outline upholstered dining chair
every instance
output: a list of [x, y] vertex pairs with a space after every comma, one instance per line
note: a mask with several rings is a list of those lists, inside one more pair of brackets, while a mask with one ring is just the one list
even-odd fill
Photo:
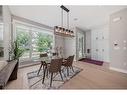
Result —
[[[43, 61], [41, 61], [41, 64], [39, 69], [37, 75], [39, 75], [39, 73], [43, 65], [43, 71], [44, 69], [44, 68], [47, 64]], [[48, 54], [46, 53], [42, 53], [44, 54], [40, 54], [40, 58], [47, 57], [48, 57]]]
[[63, 79], [61, 71], [61, 67], [63, 59], [61, 58], [59, 59], [52, 59], [50, 65], [46, 67], [48, 68], [45, 68], [43, 78], [42, 83], [44, 83], [46, 71], [48, 71], [51, 76], [50, 83], [50, 88], [52, 85], [53, 77], [54, 73], [59, 73], [61, 77], [61, 78], [63, 82]]
[[74, 58], [74, 54], [73, 56], [69, 56], [62, 64], [62, 66], [66, 67], [67, 71], [67, 76], [69, 76], [69, 68], [72, 69], [73, 73], [74, 71], [73, 66], [72, 66]]

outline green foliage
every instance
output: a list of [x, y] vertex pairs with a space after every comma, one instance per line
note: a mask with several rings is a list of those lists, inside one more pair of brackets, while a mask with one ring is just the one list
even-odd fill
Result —
[[48, 50], [52, 47], [52, 41], [53, 43], [52, 36], [50, 35], [46, 35], [43, 33], [39, 32], [37, 35], [37, 41], [36, 45], [39, 46], [37, 48], [38, 52], [44, 52]]
[[[14, 57], [12, 58], [16, 59], [20, 59], [18, 58], [20, 57], [24, 54], [23, 53], [30, 50], [29, 48], [30, 44], [29, 43], [31, 39], [30, 34], [25, 30], [19, 28], [19, 29], [16, 30], [16, 34], [17, 32], [16, 37], [16, 41], [12, 44], [14, 49], [13, 49], [12, 53], [13, 51], [13, 55]], [[53, 39], [52, 41], [53, 37], [52, 36], [41, 32], [36, 32], [36, 36], [34, 33], [33, 37], [34, 35], [35, 37], [34, 41], [36, 45], [34, 46], [38, 46], [36, 48], [38, 52], [45, 52], [51, 48], [52, 46]]]
[[[25, 50], [26, 49], [21, 48], [19, 45], [19, 43], [17, 39], [15, 39], [17, 40], [12, 43], [11, 44], [11, 49], [9, 50], [9, 54], [11, 57], [11, 59], [15, 59], [13, 60], [18, 59], [19, 59], [19, 56], [20, 58], [23, 54]], [[10, 61], [10, 58], [9, 59]]]
[[19, 59], [19, 56], [20, 58], [23, 54], [25, 50], [26, 49], [24, 49], [20, 47], [19, 46], [19, 40], [15, 40], [17, 41], [14, 41], [14, 59]]
[[17, 34], [16, 40], [17, 38], [19, 45], [19, 46], [26, 47], [29, 45], [30, 36], [29, 33], [26, 32], [22, 30], [18, 30], [18, 28], [16, 32]]

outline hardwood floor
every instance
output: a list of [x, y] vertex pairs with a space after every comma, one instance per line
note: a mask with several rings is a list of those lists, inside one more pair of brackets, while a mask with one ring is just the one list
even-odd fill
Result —
[[[104, 65], [105, 66], [100, 66], [92, 64], [84, 63], [85, 62], [81, 62], [77, 61], [79, 62], [74, 62], [74, 65], [78, 67], [83, 69], [80, 73], [64, 84], [60, 89], [127, 89], [127, 74], [122, 73], [114, 71], [108, 69], [108, 67]], [[38, 69], [40, 65], [34, 65], [36, 66], [32, 66], [24, 68], [19, 69], [18, 74], [18, 79], [13, 81], [9, 82], [6, 88], [7, 89], [28, 89], [27, 75], [26, 75], [27, 73], [32, 71], [34, 70], [38, 70]]]

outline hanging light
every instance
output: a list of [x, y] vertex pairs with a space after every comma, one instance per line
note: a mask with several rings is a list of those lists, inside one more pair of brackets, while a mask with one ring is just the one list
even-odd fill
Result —
[[74, 36], [74, 32], [73, 30], [71, 35]]
[[[62, 9], [61, 14], [61, 26], [55, 26], [54, 29], [54, 33], [57, 35], [65, 36], [70, 37], [74, 37], [74, 32], [73, 31], [69, 29], [69, 12], [70, 10], [66, 8], [66, 7], [62, 5], [62, 6], [59, 7]], [[67, 28], [64, 28], [63, 25], [63, 9], [67, 14]]]
[[71, 35], [71, 30], [69, 30], [69, 35]]

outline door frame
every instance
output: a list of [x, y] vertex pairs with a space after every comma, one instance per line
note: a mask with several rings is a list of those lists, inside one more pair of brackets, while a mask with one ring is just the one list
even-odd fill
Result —
[[[86, 43], [85, 42], [86, 39], [85, 34], [85, 30], [84, 32], [82, 31], [77, 31], [76, 34], [76, 60], [80, 60], [78, 59], [82, 58], [86, 56], [84, 55], [86, 51], [85, 50], [86, 46], [85, 48]], [[79, 47], [78, 49], [79, 45], [78, 47], [79, 43], [79, 40], [78, 42], [79, 38], [79, 34], [83, 35], [84, 37], [83, 43], [83, 47], [81, 48], [83, 48], [83, 52], [82, 57], [79, 57]]]

